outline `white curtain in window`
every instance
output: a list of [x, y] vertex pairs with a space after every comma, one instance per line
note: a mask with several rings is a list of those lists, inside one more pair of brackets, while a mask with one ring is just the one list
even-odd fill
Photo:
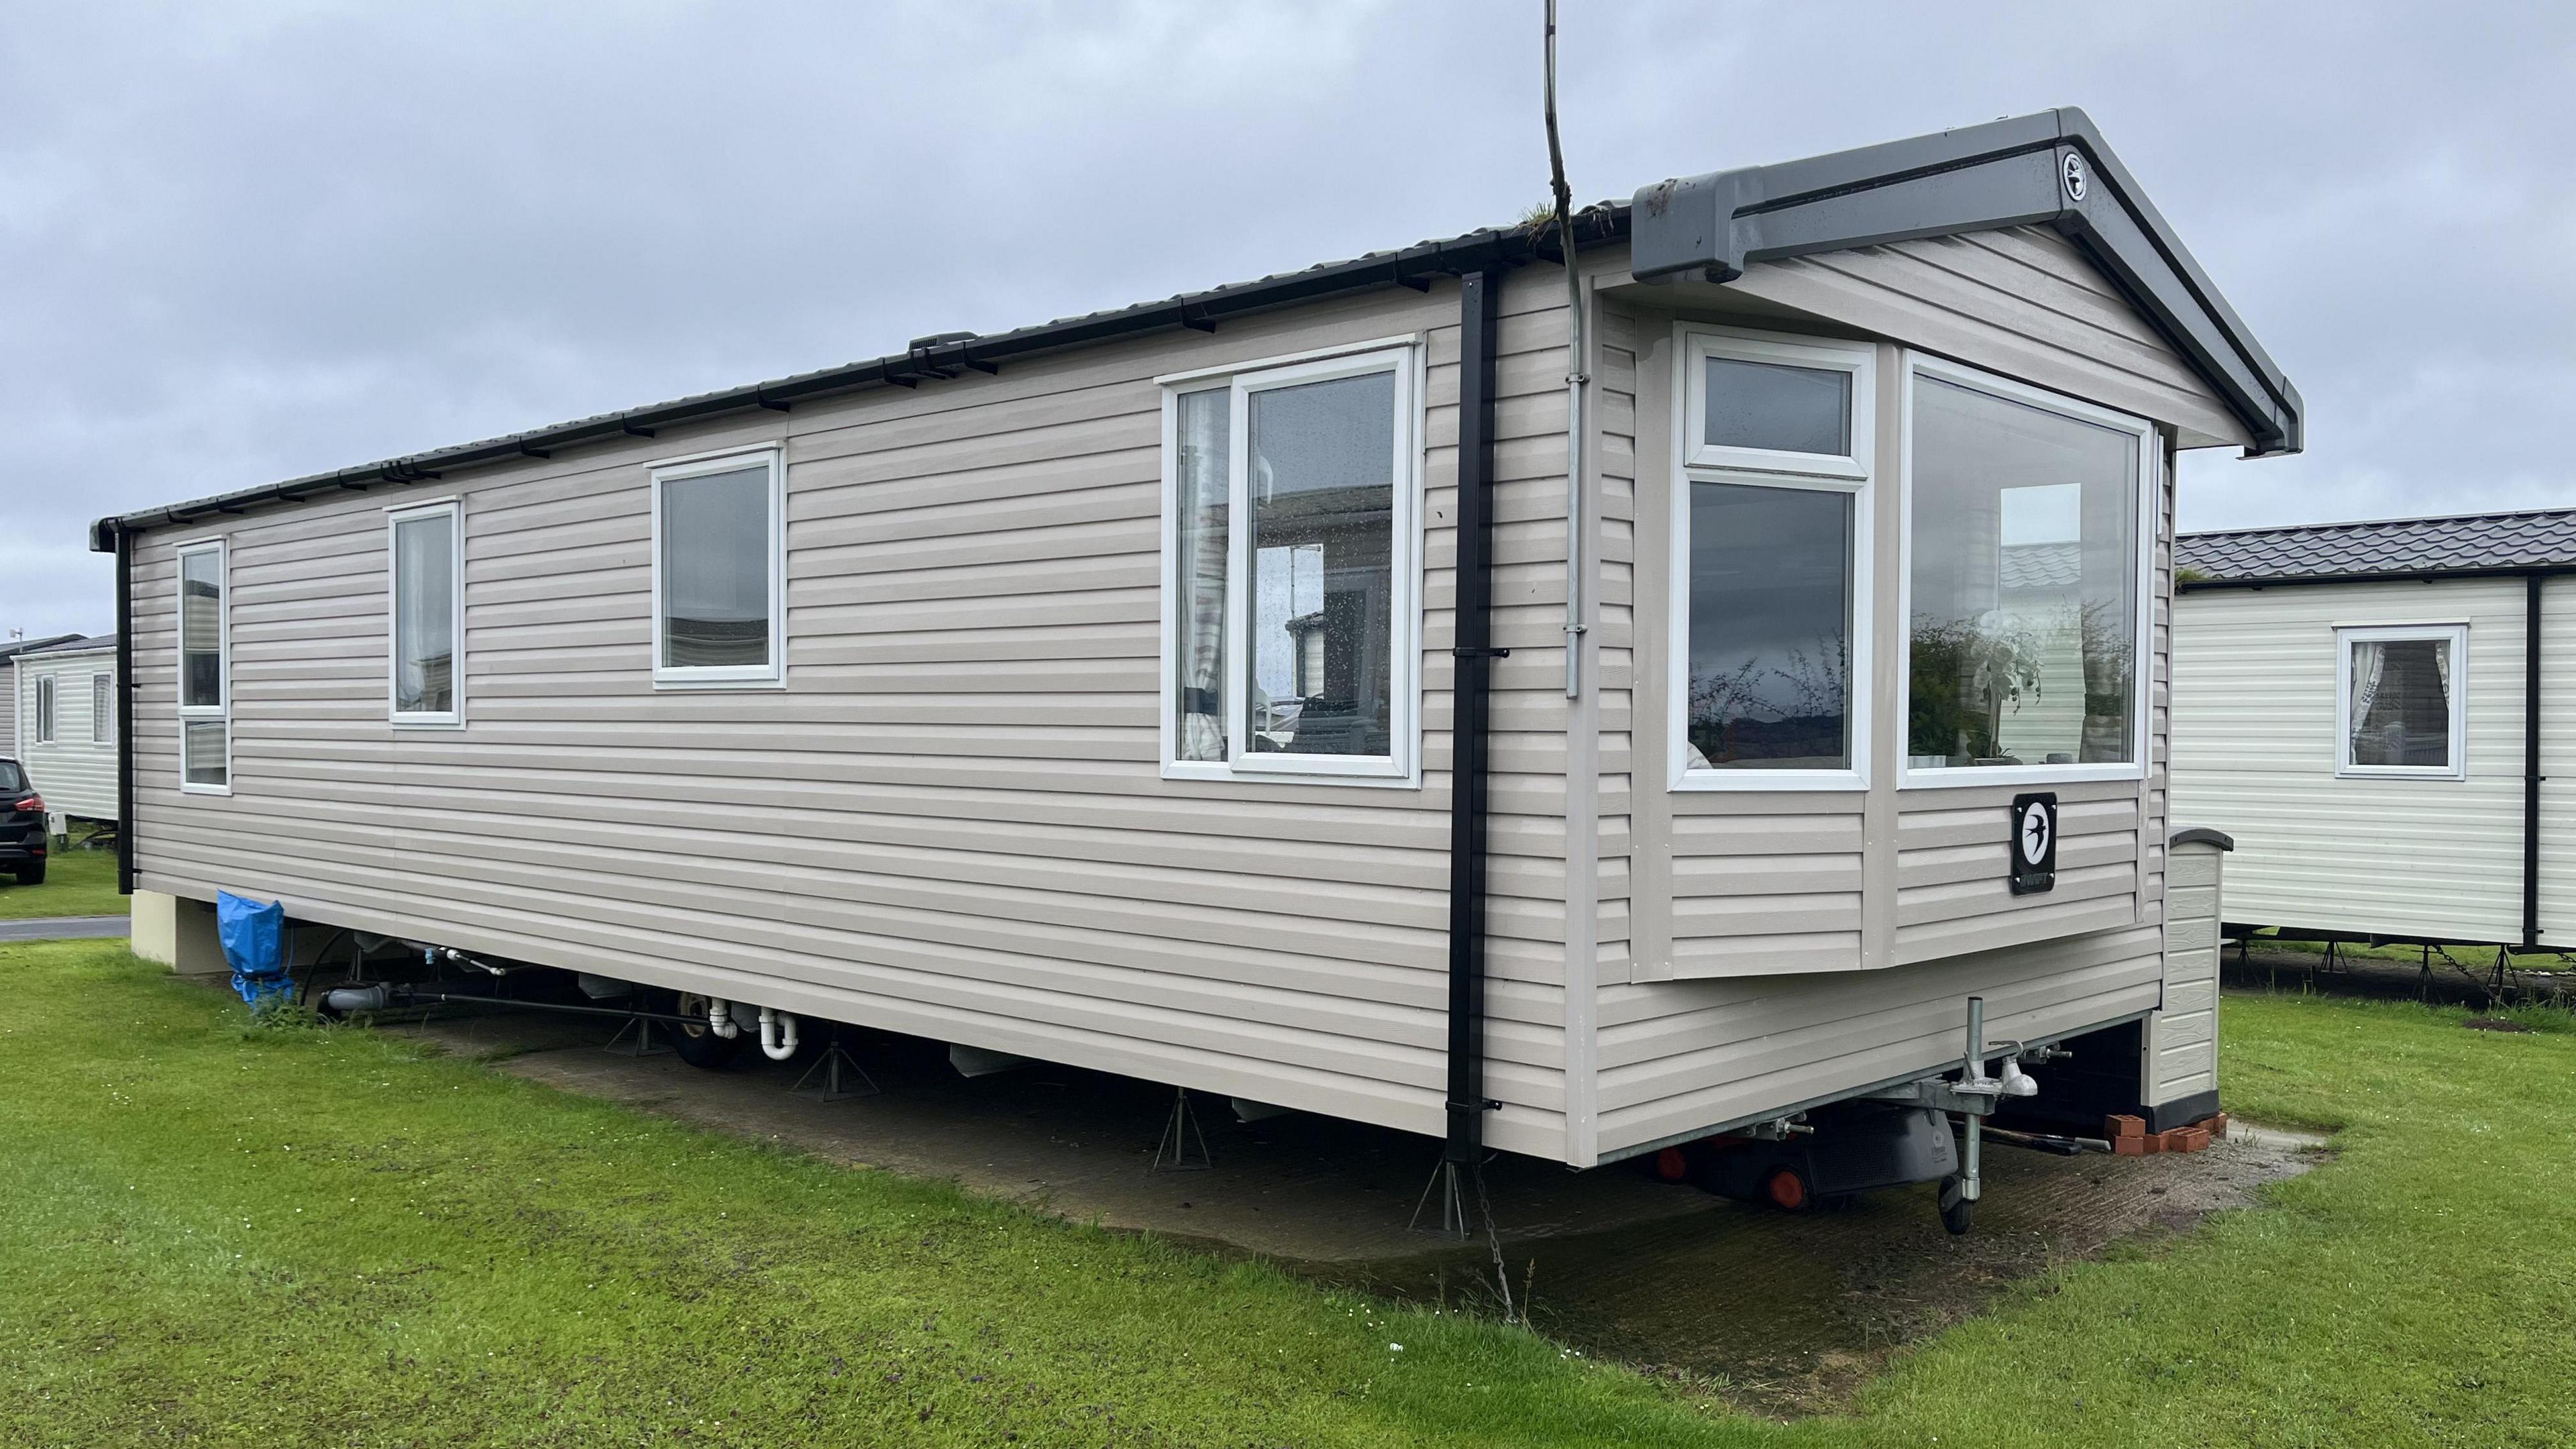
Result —
[[2386, 646], [2378, 641], [2355, 640], [2352, 651], [2352, 692], [2349, 713], [2349, 729], [2355, 738], [2359, 738], [2370, 715], [2383, 679], [2386, 663]]
[[2443, 703], [2447, 707], [2450, 701], [2452, 662], [2450, 655], [2450, 645], [2445, 641], [2435, 642], [2433, 653], [2442, 693]]
[[1178, 591], [1184, 615], [1178, 641], [1175, 757], [1187, 761], [1223, 761], [1227, 755], [1221, 691], [1229, 545], [1229, 394], [1221, 389], [1184, 395], [1179, 401], [1179, 461]]

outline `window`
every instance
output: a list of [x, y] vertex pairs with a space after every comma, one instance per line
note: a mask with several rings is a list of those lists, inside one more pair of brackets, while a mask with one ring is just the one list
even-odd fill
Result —
[[115, 739], [116, 710], [113, 687], [114, 675], [101, 673], [91, 675], [91, 740], [93, 744], [112, 744]]
[[1409, 782], [1414, 768], [1417, 600], [1415, 395], [1418, 351], [1408, 344], [1220, 374], [1166, 380], [1165, 774], [1179, 779], [1304, 774]]
[[388, 546], [390, 565], [390, 720], [397, 725], [456, 725], [461, 723], [462, 558], [460, 505], [453, 500], [388, 511]]
[[178, 551], [178, 713], [180, 718], [182, 789], [196, 792], [229, 793], [228, 607], [225, 544], [219, 540], [182, 546]]
[[57, 679], [51, 675], [43, 675], [36, 678], [35, 705], [35, 730], [34, 739], [36, 743], [54, 743], [57, 733]]
[[1867, 785], [1867, 679], [1853, 662], [1867, 658], [1873, 348], [1687, 326], [1679, 330], [1681, 442], [1671, 529], [1674, 588], [1671, 692], [1677, 716], [1669, 775], [1676, 789], [1857, 789]]
[[654, 511], [655, 684], [666, 687], [774, 685], [783, 681], [784, 463], [776, 449], [669, 463], [651, 471]]
[[2467, 652], [2464, 625], [2355, 628], [2339, 629], [2340, 676], [2338, 732], [2342, 742], [2337, 774], [2350, 777], [2464, 778], [2464, 693], [2457, 671]]
[[1913, 785], [2137, 777], [2143, 755], [2148, 578], [2154, 511], [2154, 432], [2140, 421], [1948, 364], [1917, 358], [1910, 366], [1905, 587], [1908, 624], [1906, 782]]

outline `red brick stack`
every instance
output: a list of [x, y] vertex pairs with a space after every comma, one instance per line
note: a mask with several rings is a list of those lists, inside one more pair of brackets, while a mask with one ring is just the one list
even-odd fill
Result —
[[2156, 1133], [2148, 1133], [2145, 1119], [2134, 1115], [2113, 1115], [2105, 1118], [2104, 1135], [2112, 1144], [2116, 1155], [2140, 1155], [2200, 1151], [2226, 1134], [2228, 1115], [2222, 1112], [2197, 1122]]

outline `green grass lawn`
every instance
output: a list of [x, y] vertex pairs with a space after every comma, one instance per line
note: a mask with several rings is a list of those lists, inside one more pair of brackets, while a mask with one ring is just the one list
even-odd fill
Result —
[[553, 1091], [357, 1030], [259, 1030], [224, 996], [175, 983], [107, 942], [0, 948], [0, 1444], [1159, 1444], [1867, 1445], [2563, 1443], [2576, 1436], [2576, 1195], [2570, 1189], [2576, 1034], [2492, 1035], [2461, 1030], [2456, 1013], [2263, 997], [2229, 1000], [2228, 1091], [2240, 1111], [2344, 1129], [2339, 1160], [2186, 1237], [2057, 1272], [1900, 1361], [1848, 1417], [1772, 1426], [1495, 1325], [1323, 1292], [1264, 1269], [1066, 1224], [886, 1173], [847, 1170]]
[[0, 872], [0, 920], [89, 915], [126, 915], [129, 909], [127, 899], [116, 890], [116, 859], [113, 851], [69, 850], [56, 852], [49, 860], [47, 880], [39, 886], [20, 886], [13, 875]]

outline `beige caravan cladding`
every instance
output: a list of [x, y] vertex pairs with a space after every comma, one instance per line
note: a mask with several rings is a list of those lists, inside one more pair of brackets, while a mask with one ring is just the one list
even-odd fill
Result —
[[[139, 886], [204, 900], [220, 889], [285, 900], [294, 916], [620, 976], [1434, 1133], [1441, 1125], [1446, 953], [1448, 742], [1459, 289], [1445, 281], [1085, 350], [911, 391], [885, 389], [365, 494], [348, 492], [144, 536], [135, 565]], [[1421, 782], [1404, 788], [1159, 779], [1160, 376], [1387, 338], [1419, 339], [1423, 398]], [[1495, 541], [1497, 670], [1489, 1012], [1494, 1145], [1561, 1155], [1566, 887], [1563, 660], [1563, 310], [1545, 273], [1516, 275], [1504, 292]], [[649, 462], [741, 446], [783, 445], [788, 463], [784, 687], [657, 692], [651, 676]], [[461, 498], [465, 622], [460, 727], [407, 729], [387, 723], [387, 507]], [[213, 537], [228, 549], [230, 794], [179, 789], [174, 550]]]
[[[1634, 447], [1633, 530], [1622, 531], [1623, 495], [1605, 496], [1605, 539], [1632, 539], [1639, 609], [1604, 626], [1610, 641], [1635, 637], [1634, 774], [1602, 788], [1633, 804], [1634, 857], [1618, 860], [1634, 940], [1624, 957], [1604, 956], [1598, 1006], [1597, 1151], [1612, 1156], [1742, 1116], [1921, 1073], [1955, 1057], [1966, 996], [1983, 995], [1996, 1039], [2043, 1038], [2154, 1010], [2161, 994], [2172, 447], [2245, 441], [2226, 409], [2090, 264], [2049, 232], [2017, 228], [1757, 264], [1730, 285], [1618, 286], [1609, 295], [1603, 385], [1638, 398], [1633, 426], [1606, 409], [1604, 454]], [[2145, 764], [2130, 779], [1898, 789], [1905, 723], [1900, 564], [1908, 348], [2139, 416], [2160, 426], [2143, 459], [2153, 584], [2140, 608], [2149, 684], [2139, 709]], [[1670, 622], [1679, 324], [1696, 320], [1741, 332], [1832, 343], [1867, 353], [1875, 464], [1867, 505], [1869, 658], [1870, 789], [1676, 791], [1665, 771], [1675, 746]], [[2011, 800], [2030, 789], [2054, 791], [2061, 807], [2057, 884], [2050, 892], [2015, 897], [2004, 878]]]

